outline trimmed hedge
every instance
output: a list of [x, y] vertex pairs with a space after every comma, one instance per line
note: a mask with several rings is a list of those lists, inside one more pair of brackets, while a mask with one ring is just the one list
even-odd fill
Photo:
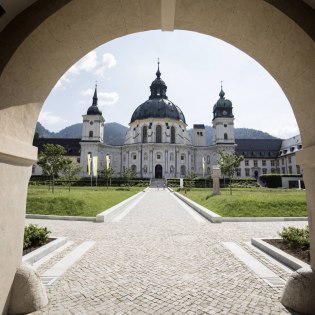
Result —
[[[111, 182], [111, 186], [116, 186], [120, 187], [131, 186], [144, 187], [149, 186], [150, 180], [146, 178], [135, 178], [129, 181], [129, 185], [125, 178], [112, 178], [111, 181], [103, 178], [98, 177], [97, 182], [97, 186], [109, 186]], [[51, 179], [46, 176], [32, 176], [29, 183], [31, 185], [51, 185]], [[73, 179], [70, 181], [71, 186], [91, 186], [91, 180], [88, 176], [87, 178], [83, 178]], [[66, 178], [60, 177], [55, 180], [55, 186], [68, 186], [69, 182]], [[93, 176], [93, 187], [96, 183], [96, 180]]]
[[265, 175], [260, 175], [259, 178], [265, 185], [266, 187], [271, 188], [277, 188], [282, 187], [282, 177], [298, 177], [302, 178], [302, 175], [300, 174], [263, 174]]

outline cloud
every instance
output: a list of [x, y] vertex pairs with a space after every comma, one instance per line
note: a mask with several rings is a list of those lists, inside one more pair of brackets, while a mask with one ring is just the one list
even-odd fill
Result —
[[95, 50], [93, 50], [86, 55], [71, 67], [68, 71], [69, 72], [73, 74], [80, 74], [81, 71], [92, 72], [96, 68], [97, 64], [97, 54]]
[[297, 124], [297, 123], [293, 122], [277, 127], [263, 130], [274, 136], [284, 139], [286, 139], [297, 135], [300, 134], [299, 128], [298, 128]]
[[92, 96], [94, 92], [94, 90], [90, 88], [86, 90], [79, 93], [83, 96]]
[[117, 63], [116, 59], [114, 55], [110, 53], [106, 53], [102, 55], [102, 62], [100, 63], [98, 63], [96, 70], [95, 68], [94, 74], [104, 76], [105, 71], [108, 69], [115, 67]]
[[86, 55], [69, 69], [68, 71], [69, 73], [78, 75], [79, 74], [83, 71], [97, 75], [104, 76], [105, 71], [108, 69], [115, 67], [117, 63], [116, 59], [114, 55], [110, 53], [104, 53], [101, 58], [101, 61], [98, 57], [97, 53], [94, 49]]
[[56, 82], [58, 83], [56, 83], [54, 88], [64, 88], [64, 86], [66, 83], [70, 83], [71, 82], [67, 75], [67, 73], [66, 73]]
[[49, 126], [55, 125], [61, 123], [67, 123], [68, 121], [59, 116], [54, 115], [52, 112], [44, 111], [42, 111], [39, 116], [39, 121], [42, 125]]
[[[119, 98], [119, 94], [116, 92], [98, 92], [98, 106], [102, 108], [106, 106], [110, 106], [114, 105], [118, 102]], [[94, 90], [92, 89], [88, 89], [79, 93], [82, 94], [80, 95], [87, 97], [92, 97], [94, 93]]]
[[119, 94], [116, 92], [101, 92], [103, 93], [98, 93], [99, 102], [99, 106], [102, 107], [107, 106], [111, 106], [117, 103], [117, 102], [119, 98]]

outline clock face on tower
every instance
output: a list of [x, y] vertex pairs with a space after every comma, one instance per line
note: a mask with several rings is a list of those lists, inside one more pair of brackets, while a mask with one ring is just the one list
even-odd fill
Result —
[[227, 115], [227, 111], [225, 110], [221, 113], [225, 116]]

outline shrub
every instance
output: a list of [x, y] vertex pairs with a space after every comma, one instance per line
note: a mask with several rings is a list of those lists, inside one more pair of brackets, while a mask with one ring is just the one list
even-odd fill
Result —
[[289, 226], [288, 228], [284, 227], [282, 231], [283, 232], [278, 232], [278, 233], [288, 245], [294, 248], [300, 248], [305, 251], [309, 250], [310, 246], [310, 242], [309, 229], [308, 225], [305, 229], [294, 228], [296, 227]]
[[26, 249], [32, 247], [37, 247], [46, 244], [48, 240], [48, 236], [51, 232], [46, 228], [48, 227], [41, 227], [37, 225], [29, 224], [31, 225], [26, 226], [24, 232], [24, 238], [23, 249]]

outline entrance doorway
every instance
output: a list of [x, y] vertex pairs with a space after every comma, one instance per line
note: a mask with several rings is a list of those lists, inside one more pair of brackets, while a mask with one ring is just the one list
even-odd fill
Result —
[[162, 166], [158, 164], [157, 166], [156, 164], [155, 171], [155, 178], [162, 178]]

